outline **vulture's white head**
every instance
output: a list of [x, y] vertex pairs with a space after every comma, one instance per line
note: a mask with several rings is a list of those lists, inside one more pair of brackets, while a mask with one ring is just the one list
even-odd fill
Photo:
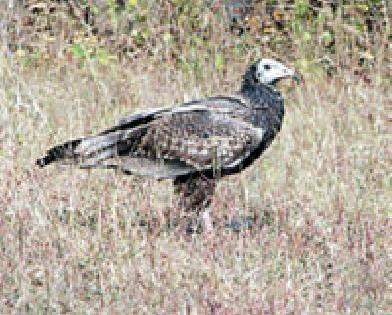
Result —
[[258, 60], [255, 64], [254, 72], [255, 80], [260, 83], [268, 85], [273, 85], [283, 78], [292, 78], [297, 81], [301, 80], [299, 76], [294, 70], [287, 67], [281, 63], [273, 59], [264, 58]]

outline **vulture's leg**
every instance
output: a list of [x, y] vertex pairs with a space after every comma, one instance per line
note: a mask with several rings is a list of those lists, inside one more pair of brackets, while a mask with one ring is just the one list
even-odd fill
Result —
[[177, 198], [177, 202], [176, 207], [185, 213], [189, 220], [187, 228], [187, 232], [191, 233], [200, 230], [201, 226], [200, 223], [200, 219], [203, 219], [204, 227], [208, 230], [212, 229], [212, 224], [208, 213], [208, 209], [211, 203], [216, 185], [215, 180], [201, 175], [190, 176], [177, 178], [174, 182], [174, 187]]

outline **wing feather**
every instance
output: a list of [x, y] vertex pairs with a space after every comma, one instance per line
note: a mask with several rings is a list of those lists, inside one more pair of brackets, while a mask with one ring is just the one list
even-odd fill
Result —
[[84, 168], [99, 167], [116, 168], [128, 173], [159, 178], [175, 177], [217, 167], [228, 168], [241, 164], [260, 144], [263, 138], [264, 131], [252, 125], [252, 113], [241, 98], [230, 97], [215, 97], [199, 101], [186, 103], [178, 107], [163, 107], [150, 110], [137, 112], [120, 120], [118, 124], [113, 127], [102, 132], [96, 136], [84, 138], [66, 143], [49, 150], [47, 156], [37, 161], [39, 165], [43, 166], [55, 161], [73, 162]]
[[172, 113], [164, 116], [154, 121], [150, 124], [144, 137], [140, 145], [140, 154], [157, 159], [178, 160], [186, 163], [192, 166], [198, 170], [202, 170], [214, 167], [217, 163], [223, 168], [240, 162], [247, 157], [254, 150], [260, 145], [263, 135], [263, 131], [254, 127], [248, 122], [235, 118], [231, 118], [226, 115], [220, 115], [213, 111], [205, 110], [205, 111], [176, 113]]

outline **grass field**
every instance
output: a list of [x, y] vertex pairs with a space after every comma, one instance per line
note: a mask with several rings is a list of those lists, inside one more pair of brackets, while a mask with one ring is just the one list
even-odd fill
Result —
[[[58, 313], [90, 314], [392, 314], [392, 243], [391, 110], [392, 98], [390, 82], [380, 80], [379, 64], [366, 80], [345, 69], [332, 78], [304, 72], [304, 85], [282, 84], [281, 88], [286, 99], [286, 115], [282, 131], [260, 160], [240, 175], [229, 177], [221, 182], [212, 206], [213, 217], [220, 223], [239, 217], [254, 217], [257, 223], [251, 228], [235, 232], [219, 224], [211, 235], [201, 234], [186, 240], [179, 231], [165, 228], [164, 213], [171, 208], [172, 190], [169, 182], [159, 182], [124, 176], [101, 170], [86, 171], [59, 166], [38, 169], [33, 162], [49, 147], [68, 139], [90, 134], [109, 126], [122, 116], [137, 109], [176, 103], [199, 97], [234, 92], [239, 88], [240, 77], [249, 60], [239, 60], [217, 75], [212, 67], [206, 68], [199, 80], [186, 77], [169, 65], [154, 63], [149, 60], [103, 66], [90, 61], [82, 68], [74, 64], [24, 68], [12, 59], [0, 56], [0, 314], [28, 314]], [[140, 225], [145, 220], [150, 226]]]

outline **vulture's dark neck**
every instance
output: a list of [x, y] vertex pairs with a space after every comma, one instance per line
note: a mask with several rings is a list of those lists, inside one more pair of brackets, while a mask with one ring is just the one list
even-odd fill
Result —
[[241, 94], [248, 99], [250, 107], [255, 111], [253, 125], [260, 127], [266, 131], [272, 139], [280, 129], [281, 127], [284, 115], [284, 102], [280, 92], [273, 87], [268, 85], [255, 83], [254, 81], [245, 76], [241, 90]]
[[250, 104], [255, 108], [262, 107], [266, 107], [280, 111], [278, 112], [283, 112], [283, 99], [280, 92], [275, 89], [274, 85], [257, 84], [252, 80], [250, 80], [245, 77], [240, 91], [243, 96], [250, 100]]
[[280, 92], [276, 89], [274, 85], [259, 84], [249, 83], [245, 81], [244, 81], [241, 88], [241, 94], [249, 98], [256, 99], [260, 98], [264, 98], [268, 99], [269, 98], [276, 99], [281, 98], [281, 96]]

